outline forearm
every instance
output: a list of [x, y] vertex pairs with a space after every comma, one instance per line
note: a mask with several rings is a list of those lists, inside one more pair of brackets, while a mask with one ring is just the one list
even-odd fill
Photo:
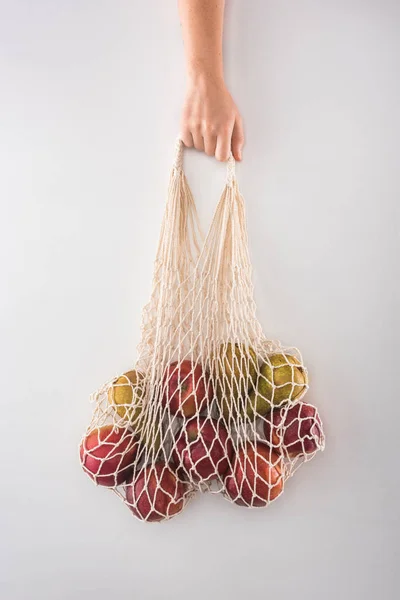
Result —
[[188, 76], [192, 79], [203, 78], [217, 80], [223, 80], [223, 58], [222, 49], [223, 21], [225, 0], [178, 0], [179, 9], [184, 43]]
[[238, 110], [224, 82], [222, 49], [223, 21], [225, 0], [178, 0], [184, 42], [188, 76], [187, 94], [183, 109], [180, 136], [185, 145], [202, 151], [223, 161], [227, 160], [232, 152], [236, 159], [240, 161], [244, 142], [242, 121]]

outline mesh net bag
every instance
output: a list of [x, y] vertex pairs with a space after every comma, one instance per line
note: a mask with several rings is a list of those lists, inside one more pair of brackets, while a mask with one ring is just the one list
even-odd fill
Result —
[[302, 463], [310, 460], [325, 444], [321, 420], [316, 408], [303, 400], [308, 388], [308, 375], [299, 351], [266, 338], [256, 316], [243, 201], [238, 188], [233, 157], [228, 162], [226, 184], [205, 240], [201, 236], [195, 204], [183, 170], [183, 146], [178, 142], [155, 264], [152, 296], [143, 311], [142, 334], [134, 367], [104, 384], [93, 396], [95, 407], [92, 420], [80, 444], [80, 458], [83, 469], [97, 484], [111, 488], [138, 518], [145, 521], [160, 521], [178, 514], [197, 492], [214, 492], [239, 505], [247, 507], [264, 507], [281, 495], [288, 479]]

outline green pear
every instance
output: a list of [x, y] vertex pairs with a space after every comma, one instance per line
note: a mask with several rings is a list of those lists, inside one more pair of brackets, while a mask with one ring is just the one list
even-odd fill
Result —
[[265, 415], [274, 406], [279, 406], [290, 400], [294, 400], [302, 394], [308, 383], [307, 374], [302, 365], [295, 356], [287, 354], [279, 353], [268, 357], [268, 362], [262, 364], [260, 368], [260, 372], [256, 388], [250, 392], [246, 410], [248, 416], [252, 418], [255, 414], [261, 416]]

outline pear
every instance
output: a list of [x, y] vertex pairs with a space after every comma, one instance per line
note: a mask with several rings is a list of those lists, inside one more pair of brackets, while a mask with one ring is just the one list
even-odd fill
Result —
[[249, 388], [256, 384], [258, 363], [256, 355], [253, 349], [242, 344], [235, 344], [229, 343], [221, 345], [215, 369], [216, 381], [216, 390], [217, 396], [220, 401], [223, 414], [226, 420], [235, 415], [241, 408], [241, 400]]
[[108, 391], [108, 400], [120, 417], [127, 421], [132, 425], [137, 427], [141, 416], [143, 406], [142, 401], [144, 393], [144, 376], [138, 371], [133, 370], [125, 373], [114, 381]]
[[295, 356], [281, 353], [277, 353], [268, 357], [268, 362], [262, 364], [260, 368], [260, 373], [257, 384], [255, 389], [250, 392], [246, 410], [248, 416], [252, 418], [255, 414], [261, 416], [265, 415], [274, 406], [279, 406], [290, 400], [294, 400], [300, 396], [304, 391], [308, 384], [307, 374], [302, 365]]

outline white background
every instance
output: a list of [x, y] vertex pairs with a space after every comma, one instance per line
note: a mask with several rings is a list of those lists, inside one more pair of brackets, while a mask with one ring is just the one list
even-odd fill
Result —
[[[150, 294], [153, 263], [184, 91], [184, 58], [175, 0], [1, 0], [0, 36], [1, 336], [1, 597], [5, 600], [104, 600], [112, 598], [151, 600], [278, 598], [284, 600], [398, 598], [399, 474], [399, 401], [395, 342], [398, 336], [399, 267], [399, 49], [400, 12], [397, 0], [256, 0], [227, 0], [225, 44], [227, 80], [245, 120], [247, 144], [238, 176], [246, 202], [259, 316], [268, 335], [300, 348], [311, 373], [310, 399], [319, 406], [326, 426], [327, 449], [290, 481], [282, 498], [267, 510], [246, 510], [231, 505], [219, 497], [201, 496], [178, 518], [161, 525], [140, 524], [108, 490], [94, 487], [80, 470], [77, 447], [92, 410], [87, 398], [100, 384], [132, 365], [139, 336], [141, 309]], [[187, 171], [206, 229], [224, 182], [224, 167], [192, 151], [186, 155]]]

